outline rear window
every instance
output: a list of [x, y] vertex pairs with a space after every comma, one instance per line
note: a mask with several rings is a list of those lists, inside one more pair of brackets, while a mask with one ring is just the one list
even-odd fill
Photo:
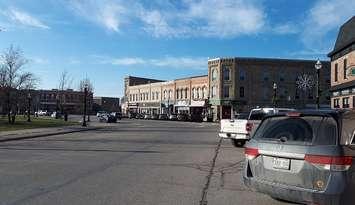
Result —
[[320, 116], [315, 116], [293, 117], [279, 116], [281, 117], [272, 117], [265, 120], [260, 126], [253, 137], [256, 139], [270, 141], [281, 142], [287, 144], [294, 144], [317, 145], [332, 145], [336, 144], [337, 134], [337, 127], [336, 123], [334, 119], [330, 117]]
[[259, 111], [255, 112], [252, 112], [250, 115], [249, 121], [250, 120], [260, 120], [264, 119], [267, 114], [267, 113]]
[[236, 115], [235, 114], [235, 119], [248, 119], [249, 113], [241, 113]]

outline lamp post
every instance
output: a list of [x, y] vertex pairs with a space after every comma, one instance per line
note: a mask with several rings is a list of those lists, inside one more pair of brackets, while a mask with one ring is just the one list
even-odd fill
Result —
[[87, 102], [87, 92], [88, 86], [86, 83], [84, 86], [84, 104], [83, 117], [83, 121], [82, 126], [85, 127], [87, 126], [86, 120], [86, 116]]
[[58, 119], [59, 105], [59, 92], [57, 92], [56, 97], [56, 110], [55, 119]]
[[320, 70], [322, 67], [322, 65], [320, 61], [318, 59], [315, 65], [315, 66], [317, 73], [317, 94], [316, 99], [317, 109], [321, 108], [320, 107]]
[[29, 92], [27, 97], [28, 99], [28, 107], [27, 111], [28, 109], [27, 114], [27, 122], [31, 122], [30, 114], [31, 110], [31, 95]]
[[277, 85], [274, 81], [273, 86], [273, 103], [274, 109], [276, 107], [276, 103], [277, 93]]

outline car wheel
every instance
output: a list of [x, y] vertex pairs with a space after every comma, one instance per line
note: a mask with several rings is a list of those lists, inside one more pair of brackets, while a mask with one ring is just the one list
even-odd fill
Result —
[[245, 143], [245, 142], [246, 141], [242, 140], [231, 139], [232, 143], [235, 147], [243, 147]]

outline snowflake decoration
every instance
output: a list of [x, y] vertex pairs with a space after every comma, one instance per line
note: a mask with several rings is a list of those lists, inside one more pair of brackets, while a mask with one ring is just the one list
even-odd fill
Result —
[[314, 80], [312, 76], [305, 74], [303, 74], [299, 76], [296, 81], [297, 88], [304, 90], [304, 91], [309, 90], [314, 86]]

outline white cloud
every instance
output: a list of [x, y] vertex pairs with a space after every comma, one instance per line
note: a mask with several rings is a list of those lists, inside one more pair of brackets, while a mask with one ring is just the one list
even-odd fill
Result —
[[272, 28], [272, 31], [277, 34], [295, 34], [299, 33], [300, 30], [297, 24], [289, 22], [289, 23], [282, 24], [276, 25]]
[[120, 32], [120, 27], [122, 23], [126, 9], [120, 1], [106, 0], [99, 1], [93, 0], [85, 0], [87, 1], [79, 0], [70, 0], [68, 6], [77, 14], [87, 19], [104, 27], [109, 31]]
[[16, 8], [9, 8], [7, 11], [3, 12], [11, 21], [25, 26], [29, 26], [44, 29], [50, 29], [50, 27], [45, 24], [40, 20], [35, 17], [30, 15], [30, 14], [20, 10]]
[[49, 64], [49, 60], [48, 59], [44, 59], [40, 57], [31, 57], [30, 60], [30, 62], [32, 62], [36, 64]]
[[355, 7], [355, 0], [336, 0], [331, 1], [327, 0], [318, 0], [313, 6], [308, 13], [304, 25], [304, 29], [301, 35], [302, 40], [306, 47], [312, 49], [318, 48], [319, 49], [326, 49], [329, 53], [334, 42], [326, 43], [325, 39], [329, 32], [339, 28], [339, 27], [354, 15]]
[[95, 61], [101, 64], [111, 64], [117, 66], [138, 66], [161, 67], [171, 68], [184, 69], [206, 69], [207, 65], [207, 62], [208, 58], [206, 57], [179, 57], [167, 56], [160, 58], [153, 58], [149, 59], [137, 57], [131, 57], [113, 58], [105, 56], [97, 55], [93, 55], [91, 56], [97, 60]]
[[167, 37], [192, 37], [197, 36], [225, 38], [226, 37], [233, 37], [241, 35], [258, 33], [264, 28], [266, 14], [265, 16], [263, 9], [256, 1], [238, 0], [211, 0], [199, 1], [185, 0], [183, 3], [185, 9], [178, 9], [172, 6], [158, 10], [141, 8], [140, 18], [144, 24], [144, 29], [156, 37], [166, 36]]

